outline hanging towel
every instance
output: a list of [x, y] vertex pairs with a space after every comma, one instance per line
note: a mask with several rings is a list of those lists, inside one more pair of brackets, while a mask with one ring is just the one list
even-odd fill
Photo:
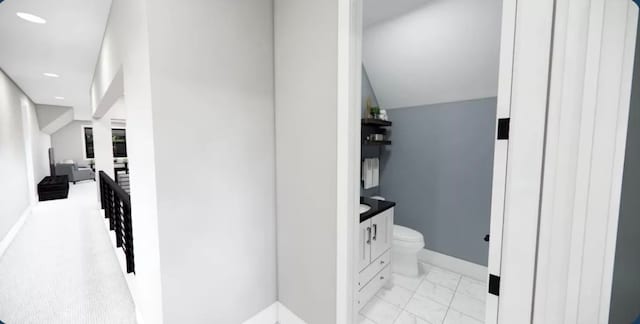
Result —
[[379, 186], [379, 159], [377, 158], [371, 159], [372, 161], [372, 177], [373, 187], [375, 187]]
[[372, 179], [371, 166], [370, 159], [366, 159], [363, 161], [362, 168], [362, 177], [363, 185], [364, 189], [369, 189], [373, 187]]
[[378, 186], [379, 181], [378, 164], [378, 159], [369, 158], [363, 161], [362, 171], [362, 175], [363, 185], [364, 189], [370, 189]]

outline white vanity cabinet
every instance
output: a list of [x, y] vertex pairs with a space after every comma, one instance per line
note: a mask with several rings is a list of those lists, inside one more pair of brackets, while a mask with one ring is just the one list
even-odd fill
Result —
[[359, 232], [358, 258], [359, 274], [357, 282], [358, 293], [357, 296], [357, 307], [360, 308], [366, 304], [377, 292], [381, 288], [390, 280], [391, 274], [391, 250], [393, 235], [393, 228], [394, 208], [390, 208], [382, 212], [367, 220], [360, 223]]

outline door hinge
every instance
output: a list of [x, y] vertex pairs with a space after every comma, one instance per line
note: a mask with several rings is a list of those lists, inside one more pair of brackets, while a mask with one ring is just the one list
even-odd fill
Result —
[[499, 119], [498, 120], [498, 124], [497, 139], [500, 140], [507, 140], [509, 139], [510, 119], [511, 118], [501, 118]]
[[490, 273], [489, 278], [488, 292], [496, 296], [499, 296], [500, 284], [500, 277], [492, 274], [491, 275]]

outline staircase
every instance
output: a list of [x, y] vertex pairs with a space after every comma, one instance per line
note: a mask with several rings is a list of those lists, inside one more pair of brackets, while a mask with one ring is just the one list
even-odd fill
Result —
[[125, 171], [118, 171], [117, 176], [116, 174], [118, 184], [123, 190], [129, 194], [130, 194], [130, 189], [129, 174]]

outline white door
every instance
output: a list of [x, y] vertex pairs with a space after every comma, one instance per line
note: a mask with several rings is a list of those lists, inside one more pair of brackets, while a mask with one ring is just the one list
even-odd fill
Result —
[[488, 289], [485, 324], [530, 323], [532, 311], [540, 199], [549, 80], [549, 74], [554, 6], [554, 0], [503, 0], [503, 8], [499, 78], [497, 104], [497, 123], [494, 162], [488, 271]]
[[379, 214], [371, 219], [371, 228], [372, 232], [371, 243], [371, 260], [374, 260], [381, 256], [386, 251], [391, 248], [393, 224], [393, 208]]
[[[497, 282], [500, 277], [500, 270], [502, 247], [502, 239], [504, 215], [504, 207], [506, 187], [506, 171], [508, 151], [508, 128], [497, 129], [510, 126], [510, 113], [513, 51], [504, 49], [514, 47], [516, 0], [503, 0], [503, 8], [499, 78], [496, 117], [496, 139], [494, 151], [492, 194], [490, 221], [488, 272], [487, 280], [492, 290], [499, 290]], [[498, 294], [494, 291], [487, 292], [486, 304], [486, 324], [495, 324], [498, 320]]]
[[372, 236], [371, 219], [360, 223], [359, 227], [358, 260], [358, 268], [361, 272], [365, 267], [369, 265], [371, 260], [371, 242]]

